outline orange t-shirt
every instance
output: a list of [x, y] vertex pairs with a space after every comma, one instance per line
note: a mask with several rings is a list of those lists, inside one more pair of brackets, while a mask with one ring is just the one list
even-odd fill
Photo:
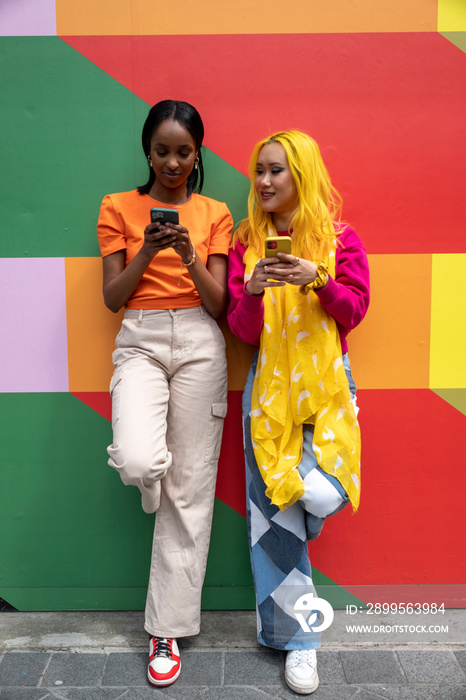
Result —
[[[187, 228], [196, 250], [196, 254], [206, 265], [208, 256], [214, 254], [228, 255], [232, 232], [233, 223], [231, 215], [226, 204], [193, 192], [190, 201], [182, 205], [169, 205], [156, 201], [148, 195], [140, 195], [137, 190], [104, 196], [96, 229], [102, 257], [123, 249], [126, 251], [126, 266], [130, 263], [143, 244], [145, 227], [150, 221], [150, 211], [152, 207], [172, 208], [178, 210], [180, 223]], [[181, 258], [171, 247], [157, 254], [148, 267], [126, 305], [129, 309], [155, 309], [188, 308], [203, 304], [188, 271], [181, 262]]]

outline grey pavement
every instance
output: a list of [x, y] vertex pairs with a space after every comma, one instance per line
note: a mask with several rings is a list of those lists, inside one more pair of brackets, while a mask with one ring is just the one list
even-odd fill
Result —
[[[161, 690], [149, 685], [146, 679], [148, 636], [143, 629], [143, 613], [137, 612], [0, 613], [0, 700], [154, 700], [165, 698], [180, 700], [283, 700], [300, 697], [286, 688], [283, 678], [285, 653], [261, 647], [255, 640], [255, 614], [250, 611], [203, 611], [201, 635], [179, 641], [183, 670], [176, 684]], [[373, 616], [370, 628], [349, 628], [348, 623], [354, 624], [343, 611], [336, 611], [334, 623], [323, 635], [322, 647], [318, 651], [319, 688], [311, 697], [321, 700], [466, 700], [466, 610], [447, 610], [441, 620], [424, 620], [425, 625], [407, 625], [405, 618]], [[359, 625], [368, 621], [359, 619]]]

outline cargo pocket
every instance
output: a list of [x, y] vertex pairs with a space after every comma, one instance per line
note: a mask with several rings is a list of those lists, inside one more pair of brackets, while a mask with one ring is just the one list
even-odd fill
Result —
[[211, 405], [211, 413], [209, 421], [208, 432], [204, 461], [209, 462], [217, 461], [220, 454], [221, 443], [224, 419], [227, 413], [227, 403], [215, 403]]

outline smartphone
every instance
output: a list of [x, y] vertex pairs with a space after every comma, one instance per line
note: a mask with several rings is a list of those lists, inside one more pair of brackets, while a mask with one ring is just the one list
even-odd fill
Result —
[[290, 236], [271, 236], [265, 239], [265, 246], [264, 257], [276, 257], [277, 252], [281, 252], [291, 254], [292, 240]]
[[178, 211], [175, 209], [155, 208], [156, 207], [150, 209], [151, 223], [157, 222], [163, 224], [168, 222], [176, 224], [180, 223], [179, 222], [179, 218]]

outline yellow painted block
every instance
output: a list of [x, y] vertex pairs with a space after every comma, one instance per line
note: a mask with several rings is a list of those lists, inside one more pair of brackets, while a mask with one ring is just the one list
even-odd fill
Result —
[[432, 275], [431, 350], [430, 375], [430, 388], [466, 388], [466, 254], [438, 254], [433, 256]]
[[466, 31], [466, 4], [465, 0], [438, 0], [438, 31], [443, 32], [453, 32]]
[[161, 0], [83, 0], [56, 0], [57, 32], [59, 36], [74, 35], [168, 35], [324, 33], [437, 31], [437, 0], [357, 0], [350, 2], [346, 0], [286, 0], [271, 0], [266, 4], [257, 0], [237, 0], [233, 4], [216, 0], [180, 0], [173, 2]]
[[112, 353], [114, 349], [114, 341], [120, 327], [123, 313], [114, 314], [105, 307], [102, 294], [102, 259], [97, 258], [65, 258], [67, 324], [69, 377], [69, 392], [89, 392], [108, 391], [112, 370]]
[[429, 376], [430, 305], [431, 293], [431, 255], [421, 254], [395, 254], [391, 255], [369, 255], [371, 278], [371, 304], [366, 317], [360, 326], [350, 333], [348, 340], [350, 357], [354, 378], [359, 389], [428, 388]]

